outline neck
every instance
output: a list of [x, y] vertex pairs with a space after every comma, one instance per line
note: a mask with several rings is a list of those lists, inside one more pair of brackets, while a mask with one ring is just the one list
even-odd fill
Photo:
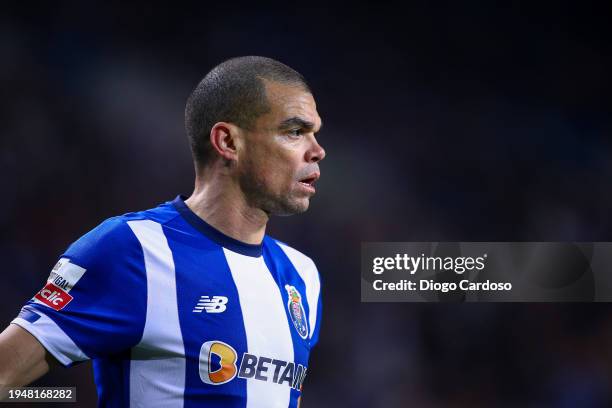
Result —
[[210, 178], [196, 176], [194, 193], [184, 202], [192, 211], [210, 225], [224, 234], [240, 241], [250, 244], [260, 244], [265, 234], [266, 225], [269, 218], [265, 212], [258, 208], [254, 208], [249, 206], [240, 188], [228, 176], [208, 177]]

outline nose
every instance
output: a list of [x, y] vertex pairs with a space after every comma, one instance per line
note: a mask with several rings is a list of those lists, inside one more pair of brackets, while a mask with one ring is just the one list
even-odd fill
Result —
[[326, 154], [325, 150], [321, 147], [313, 135], [313, 142], [310, 147], [307, 151], [305, 157], [306, 161], [310, 163], [314, 163], [322, 160], [325, 158]]

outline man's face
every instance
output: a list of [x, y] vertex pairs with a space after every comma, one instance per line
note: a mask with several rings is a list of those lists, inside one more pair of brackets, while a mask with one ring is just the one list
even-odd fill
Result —
[[265, 80], [266, 90], [270, 111], [258, 118], [250, 131], [246, 131], [242, 147], [239, 151], [238, 164], [239, 183], [250, 206], [259, 208], [271, 215], [289, 215], [306, 211], [309, 205], [309, 199], [315, 192], [314, 182], [319, 178], [320, 172], [318, 162], [325, 157], [325, 152], [315, 138], [315, 133], [319, 131], [321, 123], [312, 94], [299, 87]]

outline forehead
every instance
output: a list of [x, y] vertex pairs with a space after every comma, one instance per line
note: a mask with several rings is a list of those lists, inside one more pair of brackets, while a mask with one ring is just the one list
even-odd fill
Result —
[[262, 117], [269, 125], [279, 124], [283, 121], [289, 118], [296, 117], [315, 124], [315, 131], [319, 129], [321, 125], [321, 119], [317, 111], [315, 101], [313, 95], [309, 92], [301, 87], [294, 85], [290, 85], [264, 80], [268, 102], [270, 106], [270, 112]]

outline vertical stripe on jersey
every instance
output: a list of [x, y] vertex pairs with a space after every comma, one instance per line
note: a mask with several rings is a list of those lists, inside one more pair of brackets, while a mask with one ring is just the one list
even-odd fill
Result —
[[[200, 361], [200, 354], [203, 344], [212, 341], [223, 342], [238, 351], [238, 365], [244, 351], [248, 351], [238, 293], [222, 247], [202, 236], [199, 231], [189, 229], [179, 217], [163, 225], [163, 231], [168, 240], [175, 262], [179, 315], [179, 320], [182, 329], [186, 360], [185, 399], [184, 408], [244, 408], [246, 404], [247, 388], [247, 381], [237, 376], [228, 382], [214, 385], [201, 379], [201, 368], [207, 364], [207, 360]], [[194, 308], [203, 296], [213, 297], [222, 296], [228, 299], [225, 310], [218, 313], [209, 313], [206, 309], [194, 313]]]
[[[293, 343], [294, 355], [294, 362], [307, 368], [310, 346], [310, 342], [307, 335], [310, 333], [310, 328], [308, 323], [310, 310], [306, 293], [306, 284], [296, 269], [296, 267], [281, 248], [276, 241], [266, 238], [266, 245], [263, 254], [264, 261], [278, 285], [283, 297], [283, 304]], [[291, 312], [289, 304], [290, 300], [286, 285], [291, 285], [300, 293], [302, 306], [304, 307], [304, 313], [303, 318], [306, 322], [309, 330], [306, 334], [306, 339], [302, 338], [297, 329], [294, 322], [295, 315]], [[289, 408], [296, 408], [301, 391], [291, 389], [291, 403]]]
[[311, 259], [292, 248], [286, 245], [277, 242], [278, 244], [288, 257], [305, 284], [306, 290], [306, 296], [309, 308], [309, 336], [311, 339], [316, 325], [318, 301], [320, 291], [320, 283], [316, 267]]
[[[274, 280], [264, 261], [263, 257], [252, 257], [243, 255], [224, 249], [225, 255], [238, 291], [240, 304], [242, 311], [249, 353], [259, 356], [270, 357], [290, 361], [294, 360], [292, 341], [283, 301], [278, 285]], [[284, 384], [276, 384], [272, 382], [253, 379], [247, 379], [247, 408], [256, 407], [281, 407], [285, 408], [289, 406], [291, 388]]]
[[182, 407], [185, 382], [185, 368], [184, 347], [179, 322], [174, 262], [169, 246], [160, 224], [149, 220], [128, 221], [143, 249], [147, 281], [147, 305], [146, 320], [142, 340], [132, 351], [130, 373], [130, 407]]

